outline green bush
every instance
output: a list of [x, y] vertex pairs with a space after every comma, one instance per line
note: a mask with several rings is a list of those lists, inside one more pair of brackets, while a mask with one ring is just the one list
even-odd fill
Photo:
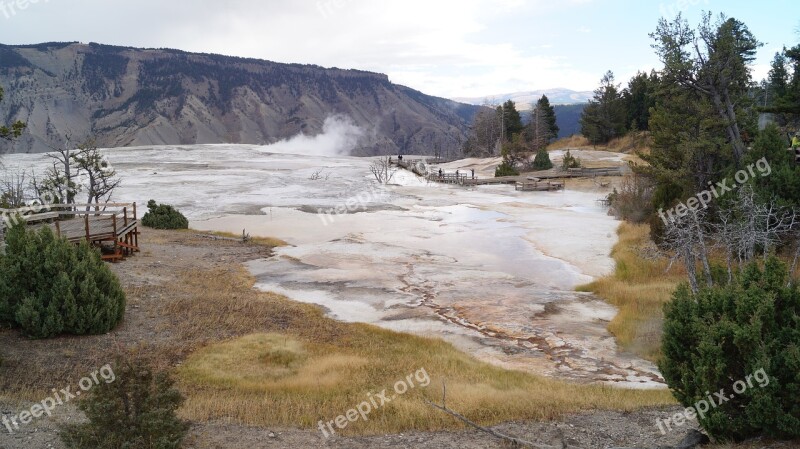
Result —
[[495, 177], [514, 176], [519, 176], [519, 173], [510, 162], [505, 161], [496, 168]]
[[543, 148], [538, 151], [532, 164], [532, 168], [535, 170], [548, 170], [553, 168], [554, 166], [550, 158], [549, 153]]
[[[663, 344], [663, 361], [658, 365], [675, 397], [687, 408], [710, 396], [721, 402], [714, 394], [721, 391], [731, 399], [714, 407], [698, 420], [711, 437], [724, 441], [739, 441], [761, 435], [777, 438], [800, 438], [800, 323], [800, 292], [796, 285], [787, 286], [788, 274], [786, 266], [775, 257], [767, 261], [763, 271], [755, 264], [750, 265], [729, 285], [704, 288], [695, 296], [685, 284], [676, 291], [672, 302], [666, 305]], [[740, 392], [735, 385], [739, 381], [745, 382], [761, 371], [768, 376], [768, 386], [753, 385]]]
[[45, 227], [36, 232], [29, 231], [22, 225], [14, 225], [8, 231], [6, 237], [6, 254], [0, 257], [0, 322], [19, 328], [32, 338], [47, 338], [62, 334], [82, 335], [107, 333], [122, 320], [125, 310], [125, 295], [116, 277], [102, 260], [98, 252], [85, 242], [77, 246], [55, 236], [49, 228]]
[[178, 229], [188, 229], [189, 225], [188, 221], [184, 215], [170, 205], [158, 204], [153, 200], [150, 200], [147, 206], [149, 210], [142, 218], [142, 225], [156, 229], [167, 229], [171, 230]]
[[562, 163], [562, 170], [566, 170], [574, 168], [581, 168], [581, 160], [572, 156], [570, 150], [567, 150], [564, 156]]
[[87, 399], [81, 402], [78, 407], [87, 415], [88, 423], [62, 425], [60, 436], [66, 447], [70, 449], [175, 449], [179, 448], [189, 428], [188, 424], [178, 419], [175, 413], [184, 400], [179, 391], [174, 388], [174, 382], [164, 373], [154, 373], [145, 362], [138, 360], [123, 361], [119, 360], [113, 365], [114, 381], [108, 383], [100, 382], [91, 392]]

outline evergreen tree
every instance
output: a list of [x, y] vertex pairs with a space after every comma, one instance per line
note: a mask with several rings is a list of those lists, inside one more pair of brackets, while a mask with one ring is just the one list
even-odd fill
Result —
[[551, 105], [547, 96], [543, 95], [537, 102], [535, 110], [539, 110], [542, 115], [547, 128], [547, 136], [549, 141], [557, 138], [560, 130], [557, 124], [557, 117], [553, 106]]
[[188, 229], [189, 223], [187, 218], [180, 212], [171, 205], [157, 204], [155, 200], [150, 200], [147, 205], [148, 211], [142, 218], [142, 225], [156, 229], [168, 229], [172, 230], [179, 229]]
[[709, 435], [723, 441], [738, 441], [757, 436], [791, 439], [800, 437], [800, 356], [800, 292], [796, 283], [789, 284], [787, 267], [776, 258], [770, 258], [762, 271], [756, 263], [751, 264], [728, 285], [704, 288], [694, 295], [686, 284], [678, 288], [671, 303], [666, 305], [662, 352], [664, 357], [658, 365], [675, 397], [686, 407], [694, 406], [700, 401], [709, 401], [710, 392], [724, 392], [726, 401], [717, 396], [710, 396], [716, 403], [697, 419]]
[[504, 134], [504, 140], [511, 141], [515, 135], [521, 133], [524, 128], [520, 114], [516, 108], [515, 103], [509, 99], [508, 101], [498, 108], [498, 112], [502, 115]]
[[745, 165], [755, 164], [759, 160], [763, 158], [769, 161], [771, 173], [767, 176], [756, 176], [752, 181], [755, 191], [763, 198], [777, 199], [780, 206], [786, 206], [800, 209], [800, 166], [794, 161], [794, 154], [786, 151], [786, 139], [776, 125], [770, 124], [760, 133], [753, 144], [752, 149], [748, 152], [744, 161]]
[[[637, 168], [640, 173], [650, 176], [656, 183], [654, 196], [654, 210], [668, 209], [678, 202], [708, 188], [708, 182], [718, 182], [724, 175], [728, 167], [734, 164], [733, 158], [726, 141], [725, 124], [720, 122], [720, 118], [707, 98], [693, 91], [686, 89], [675, 83], [665, 82], [657, 89], [656, 102], [649, 121], [651, 130], [650, 152], [639, 154], [648, 164]], [[659, 230], [658, 220], [653, 218], [654, 232]]]
[[643, 72], [639, 72], [631, 79], [627, 88], [623, 90], [622, 95], [624, 100], [626, 113], [626, 123], [630, 126], [632, 130], [645, 131], [649, 130], [650, 109], [655, 105], [655, 89], [658, 82], [658, 77], [654, 70], [649, 76]]
[[581, 163], [580, 159], [576, 158], [577, 157], [572, 156], [570, 150], [567, 150], [563, 158], [561, 167], [563, 170], [567, 170], [581, 167]]
[[6, 254], [0, 257], [0, 322], [18, 328], [33, 338], [47, 338], [63, 334], [81, 335], [107, 333], [122, 320], [125, 310], [125, 295], [115, 275], [105, 264], [97, 251], [84, 241], [77, 247], [63, 239], [57, 238], [47, 226], [36, 232], [28, 231], [22, 223], [11, 227], [6, 237]]
[[785, 55], [786, 48], [783, 52], [777, 52], [771, 64], [771, 69], [768, 75], [769, 89], [769, 94], [771, 97], [773, 102], [779, 102], [785, 99], [789, 89], [790, 75], [787, 66], [787, 59]]
[[746, 150], [747, 135], [754, 136], [756, 129], [755, 114], [748, 114], [748, 108], [752, 103], [750, 94], [752, 84], [749, 66], [755, 58], [756, 52], [761, 45], [742, 22], [722, 16], [716, 24], [711, 24], [711, 13], [705, 15], [695, 31], [680, 15], [672, 23], [661, 18], [657, 30], [651, 36], [656, 42], [654, 47], [665, 66], [663, 72], [666, 79], [696, 93], [709, 101], [724, 127], [729, 146], [738, 167]]
[[535, 170], [546, 170], [553, 169], [554, 165], [551, 160], [548, 151], [544, 148], [540, 148], [537, 152], [534, 160], [531, 167]]
[[[22, 133], [26, 126], [25, 124], [20, 121], [14, 123], [9, 125], [0, 125], [0, 141], [9, 141], [19, 137]], [[2, 87], [0, 87], [0, 101], [2, 101], [4, 97], [4, 91]]]
[[92, 391], [88, 399], [80, 403], [79, 408], [85, 412], [88, 422], [66, 425], [61, 428], [61, 438], [68, 449], [175, 449], [180, 448], [189, 428], [188, 423], [181, 421], [175, 413], [184, 400], [182, 396], [166, 373], [156, 373], [143, 360], [117, 360], [113, 368], [114, 378], [111, 382], [100, 382]]
[[594, 145], [607, 143], [612, 139], [623, 136], [626, 131], [626, 110], [618, 85], [616, 85], [613, 73], [609, 71], [603, 76], [600, 87], [594, 92], [594, 96], [585, 109], [581, 118], [581, 133]]

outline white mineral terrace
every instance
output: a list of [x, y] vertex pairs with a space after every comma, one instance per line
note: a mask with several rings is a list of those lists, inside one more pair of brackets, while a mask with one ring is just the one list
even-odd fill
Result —
[[[223, 231], [281, 238], [292, 245], [277, 250], [274, 257], [248, 263], [261, 289], [283, 294], [294, 300], [318, 304], [338, 320], [370, 323], [390, 329], [444, 339], [480, 359], [504, 367], [582, 382], [602, 382], [625, 387], [646, 388], [663, 387], [657, 369], [650, 363], [620, 351], [606, 328], [617, 310], [593, 295], [574, 292], [575, 287], [611, 272], [614, 266], [609, 254], [615, 242], [618, 223], [597, 202], [602, 193], [568, 188], [560, 192], [516, 192], [513, 186], [485, 186], [474, 189], [425, 183], [407, 172], [399, 172], [389, 187], [379, 190], [369, 170], [370, 159], [272, 154], [269, 147], [238, 145], [207, 145], [113, 149], [105, 153], [124, 181], [114, 201], [136, 201], [143, 210], [148, 198], [174, 205], [188, 216], [193, 229]], [[13, 155], [5, 158], [6, 170], [35, 167], [41, 173], [50, 162], [43, 155]], [[488, 160], [469, 160], [448, 164], [446, 169], [475, 170], [480, 177], [492, 171]], [[599, 160], [620, 161], [618, 155], [604, 153]], [[318, 171], [321, 179], [310, 180]]]

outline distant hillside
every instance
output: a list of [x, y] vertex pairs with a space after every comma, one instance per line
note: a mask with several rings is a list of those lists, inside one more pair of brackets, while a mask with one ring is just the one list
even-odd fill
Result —
[[552, 105], [567, 105], [585, 103], [593, 97], [593, 92], [582, 92], [561, 88], [492, 95], [482, 97], [462, 98], [456, 98], [455, 101], [476, 105], [492, 104], [498, 105], [509, 100], [514, 101], [518, 110], [528, 110], [533, 109], [531, 105], [540, 99], [542, 95], [546, 95]]
[[[559, 133], [558, 138], [568, 137], [576, 134], [580, 134], [581, 129], [580, 120], [582, 113], [587, 104], [583, 103], [584, 104], [564, 105], [553, 105], [556, 115], [557, 123], [559, 127]], [[528, 112], [522, 114], [523, 121], [524, 125], [530, 123], [531, 114]]]
[[317, 66], [281, 64], [266, 61], [169, 50], [141, 49], [77, 43], [47, 43], [27, 46], [0, 46], [0, 85], [6, 89], [6, 98], [0, 105], [0, 123], [21, 120], [28, 123], [27, 135], [13, 149], [18, 152], [41, 152], [68, 134], [78, 138], [94, 135], [101, 146], [219, 143], [269, 144], [302, 133], [313, 135], [320, 133], [327, 118], [336, 115], [345, 116], [364, 131], [354, 152], [359, 155], [406, 153], [430, 153], [436, 148], [458, 148], [478, 107], [426, 95], [409, 88], [391, 83], [386, 75], [354, 70], [327, 69]]
[[580, 123], [580, 119], [583, 111], [587, 105], [585, 102], [581, 104], [565, 105], [555, 105], [554, 108], [556, 115], [559, 128], [559, 138], [573, 136], [571, 135], [580, 134], [581, 128]]

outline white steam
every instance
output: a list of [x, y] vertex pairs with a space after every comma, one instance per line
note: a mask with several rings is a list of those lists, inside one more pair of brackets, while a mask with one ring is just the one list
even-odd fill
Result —
[[347, 156], [355, 149], [359, 141], [364, 135], [364, 131], [360, 128], [347, 116], [336, 115], [328, 117], [324, 123], [322, 133], [314, 136], [310, 136], [302, 133], [291, 138], [264, 147], [262, 151], [270, 153], [307, 155], [312, 156]]

